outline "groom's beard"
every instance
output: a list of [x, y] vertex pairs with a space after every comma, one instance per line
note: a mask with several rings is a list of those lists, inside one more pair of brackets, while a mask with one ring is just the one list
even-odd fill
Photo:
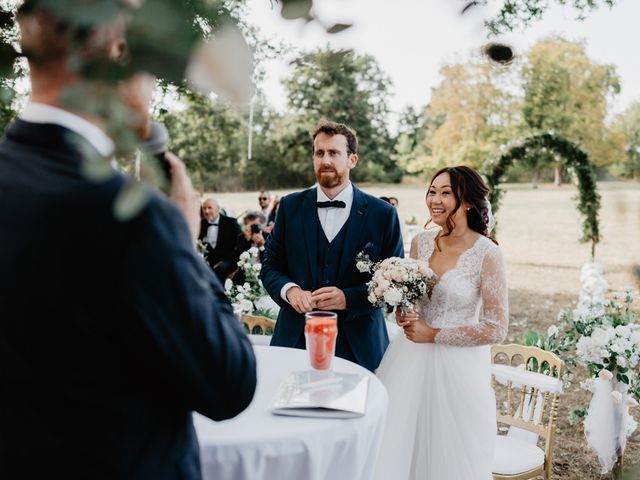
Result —
[[325, 188], [332, 188], [342, 184], [344, 177], [344, 172], [341, 176], [335, 168], [329, 168], [325, 167], [315, 171], [318, 184]]

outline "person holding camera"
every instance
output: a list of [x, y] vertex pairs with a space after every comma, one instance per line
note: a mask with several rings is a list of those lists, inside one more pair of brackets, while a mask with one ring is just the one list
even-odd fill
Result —
[[[261, 264], [263, 260], [264, 248], [268, 234], [265, 230], [267, 218], [264, 214], [256, 211], [247, 213], [243, 220], [244, 225], [243, 232], [238, 236], [234, 253], [234, 258], [238, 261], [242, 253], [247, 251], [253, 247], [259, 249], [259, 260]], [[233, 283], [239, 285], [243, 284], [245, 280], [242, 270], [238, 268], [232, 277]]]
[[239, 258], [240, 254], [254, 247], [258, 248], [260, 251], [260, 259], [262, 259], [264, 248], [268, 234], [265, 230], [266, 227], [267, 217], [261, 213], [256, 211], [247, 213], [243, 220], [244, 227], [242, 232], [237, 238], [235, 253], [235, 257]]

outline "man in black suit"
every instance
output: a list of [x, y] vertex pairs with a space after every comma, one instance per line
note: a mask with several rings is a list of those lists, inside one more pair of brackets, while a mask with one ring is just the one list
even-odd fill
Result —
[[366, 253], [375, 262], [393, 256], [402, 257], [404, 253], [398, 217], [394, 209], [387, 203], [361, 191], [350, 182], [349, 175], [358, 162], [356, 133], [344, 124], [324, 122], [313, 133], [313, 163], [318, 185], [309, 189], [288, 195], [281, 200], [274, 228], [267, 241], [261, 275], [264, 286], [270, 295], [281, 307], [271, 345], [301, 348], [305, 348], [304, 325], [304, 313], [317, 309], [338, 312], [337, 356], [353, 361], [373, 371], [378, 367], [389, 340], [381, 310], [372, 306], [367, 298], [367, 283], [372, 276], [357, 271], [355, 257], [360, 252]]
[[238, 258], [235, 251], [237, 240], [242, 233], [239, 225], [235, 218], [228, 217], [220, 213], [220, 207], [216, 199], [212, 198], [208, 198], [203, 202], [202, 209], [203, 217], [201, 221], [199, 234], [198, 238], [206, 245], [205, 255], [208, 263], [221, 281], [224, 282], [227, 277], [237, 269], [237, 264]]
[[[89, 156], [106, 163], [115, 146], [101, 128], [101, 119], [64, 108], [61, 100], [68, 88], [77, 84], [79, 76], [71, 59], [80, 54], [69, 43], [75, 25], [61, 22], [39, 7], [18, 13], [24, 51], [29, 57], [32, 92], [31, 102], [0, 142], [0, 377], [0, 478], [10, 480], [53, 478], [76, 479], [196, 480], [201, 478], [198, 445], [192, 421], [192, 410], [219, 421], [239, 414], [252, 400], [256, 383], [255, 358], [250, 343], [235, 318], [221, 285], [193, 248], [198, 230], [198, 200], [181, 161], [170, 154], [171, 200], [151, 188], [145, 189], [146, 202], [138, 213], [126, 219], [115, 216], [114, 200], [133, 181], [114, 171], [106, 178], [88, 180], [84, 164]], [[112, 24], [98, 27], [84, 39], [93, 47], [80, 53], [115, 52], [122, 46], [123, 32]], [[150, 83], [142, 75], [129, 82], [130, 94]], [[139, 113], [148, 115], [148, 102]]]

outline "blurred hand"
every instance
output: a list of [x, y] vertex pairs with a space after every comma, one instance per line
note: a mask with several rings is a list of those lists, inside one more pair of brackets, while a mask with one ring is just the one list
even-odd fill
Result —
[[312, 293], [312, 298], [316, 305], [320, 310], [346, 310], [347, 306], [346, 299], [343, 291], [335, 287], [324, 287], [317, 290]]
[[403, 328], [410, 323], [418, 320], [418, 315], [412, 307], [403, 314], [401, 308], [397, 307], [395, 312], [397, 325]]
[[196, 192], [188, 175], [184, 164], [178, 157], [168, 151], [165, 155], [167, 160], [170, 165], [171, 175], [171, 182], [169, 196], [178, 205], [186, 220], [193, 240], [195, 241], [198, 237], [200, 224], [200, 201], [198, 193]]
[[295, 286], [286, 291], [286, 295], [287, 299], [290, 304], [298, 313], [303, 314], [312, 311], [315, 306], [310, 291], [303, 290], [299, 287]]
[[150, 109], [152, 98], [156, 83], [154, 77], [147, 73], [139, 73], [126, 80], [119, 84], [118, 89], [119, 94], [126, 106], [132, 110], [135, 115], [133, 122], [133, 126], [139, 138], [143, 140], [149, 138], [151, 131], [151, 122]]
[[252, 242], [255, 246], [260, 247], [264, 246], [265, 242], [265, 240], [261, 232], [257, 233], [252, 234], [251, 239]]
[[406, 338], [416, 343], [435, 343], [435, 337], [440, 330], [429, 326], [425, 321], [410, 321], [404, 328], [404, 333]]

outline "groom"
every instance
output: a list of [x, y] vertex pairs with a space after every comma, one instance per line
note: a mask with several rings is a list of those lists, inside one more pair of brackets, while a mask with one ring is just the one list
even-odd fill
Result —
[[338, 315], [338, 334], [335, 355], [355, 362], [372, 371], [376, 369], [388, 344], [388, 337], [382, 312], [367, 301], [367, 285], [371, 275], [357, 271], [355, 257], [360, 252], [367, 253], [373, 262], [393, 256], [403, 256], [403, 246], [398, 216], [389, 204], [362, 192], [349, 181], [349, 173], [357, 164], [357, 139], [354, 131], [345, 125], [332, 122], [322, 122], [313, 133], [313, 163], [318, 186], [282, 198], [274, 228], [267, 243], [261, 276], [264, 285], [270, 295], [281, 307], [271, 345], [301, 348], [305, 348], [304, 325], [304, 313], [314, 310], [335, 311]]

